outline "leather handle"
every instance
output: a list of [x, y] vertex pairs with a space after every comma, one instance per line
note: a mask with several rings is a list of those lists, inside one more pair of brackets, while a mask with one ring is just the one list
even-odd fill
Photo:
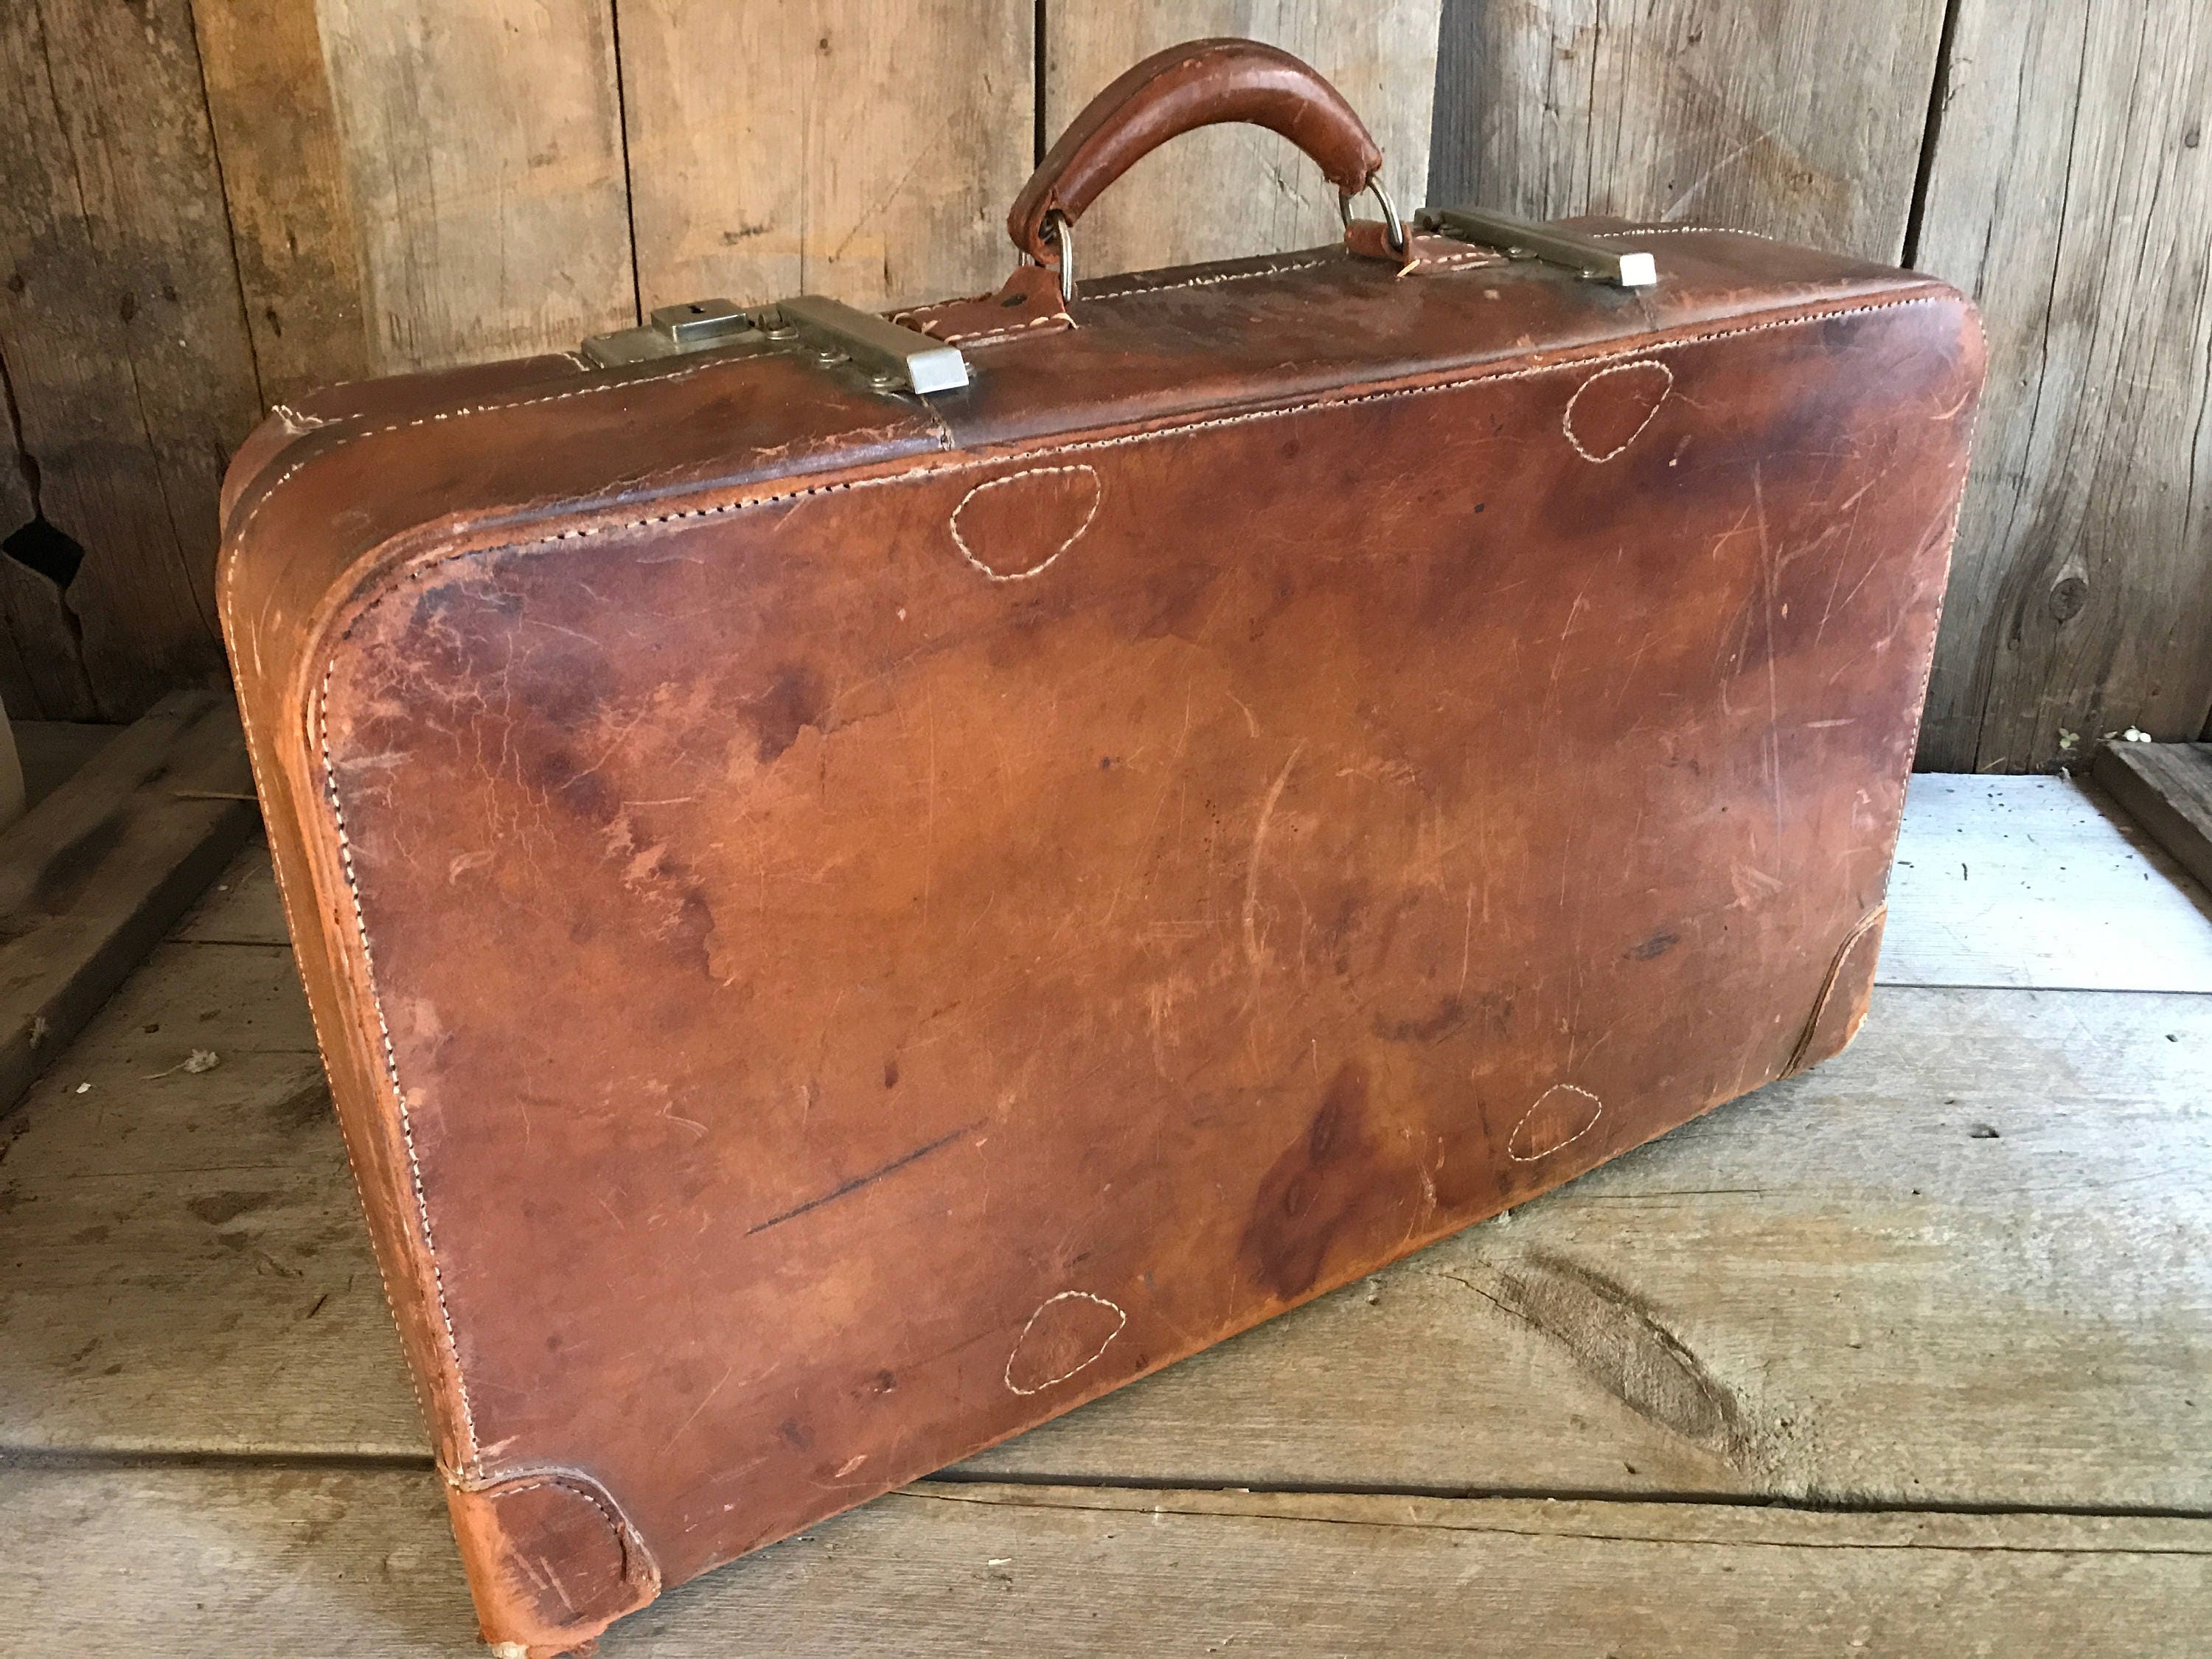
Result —
[[1366, 188], [1381, 167], [1382, 154], [1359, 118], [1335, 88], [1310, 66], [1285, 52], [1255, 41], [1234, 38], [1198, 40], [1166, 49], [1141, 61], [1098, 94], [1066, 129], [1018, 194], [1008, 219], [1009, 234], [1018, 250], [1041, 264], [1056, 267], [1059, 252], [1047, 225], [1055, 212], [1072, 226], [1099, 194], [1145, 155], [1176, 136], [1200, 126], [1227, 122], [1251, 123], [1277, 131], [1314, 160], [1345, 197]]

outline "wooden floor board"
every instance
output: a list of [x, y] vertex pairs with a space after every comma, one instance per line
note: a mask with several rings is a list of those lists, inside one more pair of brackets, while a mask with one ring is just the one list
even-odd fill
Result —
[[2212, 992], [2212, 898], [2099, 789], [2059, 777], [1982, 777], [1923, 774], [1913, 777], [1889, 890], [1889, 919], [1877, 975], [1883, 983], [2081, 989]]
[[[795, 1659], [867, 1652], [994, 1656], [1294, 1653], [1452, 1659], [1474, 1652], [1777, 1659], [1808, 1655], [2194, 1656], [2212, 1610], [2212, 1522], [2034, 1516], [1813, 1515], [1756, 1508], [954, 1486], [928, 1483], [674, 1589], [604, 1639], [602, 1659], [676, 1659], [765, 1652]], [[130, 1653], [150, 1659], [249, 1652], [367, 1659], [481, 1653], [432, 1475], [398, 1470], [291, 1471], [236, 1466], [204, 1469], [16, 1468], [0, 1485], [0, 1530], [43, 1541], [0, 1577], [0, 1627], [33, 1652]]]

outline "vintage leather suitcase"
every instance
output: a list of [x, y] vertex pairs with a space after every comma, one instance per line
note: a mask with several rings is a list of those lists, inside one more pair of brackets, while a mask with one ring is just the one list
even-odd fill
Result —
[[510, 1654], [567, 1650], [673, 1583], [1061, 1413], [1547, 1188], [1844, 1045], [1865, 1008], [1983, 364], [1970, 307], [1927, 278], [1717, 229], [1519, 228], [1472, 213], [1352, 224], [1344, 246], [1082, 285], [1064, 305], [1057, 272], [1084, 205], [1145, 149], [1208, 120], [1256, 120], [1296, 140], [1351, 199], [1380, 162], [1359, 121], [1310, 70], [1249, 42], [1200, 42], [1148, 61], [1100, 96], [1023, 191], [1010, 225], [1024, 264], [1000, 295], [875, 319], [817, 301], [682, 307], [583, 353], [340, 388], [278, 411], [237, 459], [228, 495], [223, 614], [279, 872], [339, 1113], [488, 1638]]

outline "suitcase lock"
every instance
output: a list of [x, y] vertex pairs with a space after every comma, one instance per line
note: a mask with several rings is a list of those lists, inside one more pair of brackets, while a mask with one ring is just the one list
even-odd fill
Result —
[[696, 301], [657, 308], [646, 325], [587, 337], [580, 354], [591, 368], [614, 368], [710, 350], [761, 356], [784, 354], [810, 356], [825, 369], [849, 365], [872, 390], [927, 394], [961, 388], [969, 381], [964, 359], [957, 347], [822, 295], [801, 295], [754, 307], [742, 307], [724, 298]]

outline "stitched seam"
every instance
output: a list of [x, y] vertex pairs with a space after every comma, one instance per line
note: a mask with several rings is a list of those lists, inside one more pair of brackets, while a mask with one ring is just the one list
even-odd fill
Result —
[[1510, 263], [1504, 256], [1485, 250], [1475, 250], [1468, 252], [1431, 257], [1418, 257], [1404, 269], [1408, 272], [1435, 268], [1473, 264], [1496, 265]]
[[[358, 431], [348, 435], [356, 439], [365, 439], [472, 416], [531, 407], [639, 386], [662, 387], [716, 369], [751, 363], [758, 359], [750, 356], [706, 362], [690, 368], [636, 380], [599, 383], [560, 392], [504, 403], [471, 405]], [[233, 539], [241, 541], [264, 507], [277, 495], [283, 485], [314, 457], [303, 457], [278, 475], [241, 520]], [[321, 424], [340, 424], [327, 420]]]
[[1148, 283], [1089, 296], [1093, 302], [1103, 302], [1138, 295], [1158, 293], [1175, 289], [1215, 285], [1291, 272], [1344, 262], [1336, 257], [1328, 257], [1270, 265], [1253, 270], [1224, 273], [1180, 281]]
[[[1030, 1316], [1009, 1354], [1003, 1373], [1003, 1382], [1009, 1391], [1019, 1396], [1032, 1396], [1067, 1380], [1097, 1363], [1126, 1328], [1129, 1319], [1124, 1309], [1106, 1298], [1084, 1291], [1063, 1291], [1048, 1298]], [[1087, 1301], [1114, 1312], [1119, 1322], [1090, 1356], [1058, 1375], [1026, 1388], [1014, 1382], [1012, 1373], [1013, 1364], [1034, 1326], [1048, 1309], [1064, 1301]]]
[[967, 343], [980, 345], [1014, 337], [1030, 330], [1048, 325], [1073, 326], [1073, 319], [1063, 309], [1008, 328], [932, 336], [948, 343]]
[[[1422, 386], [1313, 401], [1042, 449], [1036, 457], [1082, 453], [1309, 412], [1454, 391], [1483, 384], [1520, 380], [1662, 350], [1680, 349], [1846, 317], [1937, 302], [1941, 295], [1920, 295], [1767, 321], [1663, 343], [1510, 371], [1496, 371]], [[409, 1114], [380, 1000], [355, 868], [340, 808], [334, 762], [327, 739], [327, 702], [338, 659], [334, 647], [323, 678], [318, 701], [317, 732], [324, 763], [325, 788], [341, 851], [341, 865], [362, 949], [367, 981], [410, 1162], [421, 1226], [433, 1273], [433, 1285], [455, 1374], [456, 1390], [471, 1458], [476, 1447], [475, 1431], [449, 1305], [445, 1296]], [[714, 517], [756, 507], [1004, 465], [1000, 456], [820, 485], [611, 525], [579, 527], [515, 546], [537, 547], [684, 520]], [[408, 574], [412, 583], [442, 564], [483, 550], [467, 549], [426, 562]], [[340, 634], [340, 641], [350, 636], [358, 616]]]
[[[1603, 1114], [1603, 1103], [1595, 1094], [1577, 1085], [1562, 1083], [1546, 1090], [1519, 1119], [1507, 1138], [1506, 1152], [1510, 1161], [1525, 1164], [1540, 1162], [1579, 1140], [1595, 1128]], [[1564, 1090], [1589, 1100], [1596, 1109], [1587, 1123], [1574, 1134], [1540, 1152], [1525, 1155], [1512, 1151], [1512, 1143], [1554, 1089]]]
[[366, 978], [408, 1163], [419, 1225], [432, 1275], [432, 1286], [453, 1368], [467, 1462], [475, 1460], [477, 1439], [453, 1322], [443, 1282], [408, 1103], [399, 1079], [396, 1053], [377, 986], [373, 951], [368, 936], [327, 732], [327, 703], [337, 659], [334, 653], [324, 676], [317, 702], [316, 734], [324, 763], [326, 791], [337, 836], [341, 860], [362, 954]]
[[[262, 779], [248, 699], [241, 696], [236, 699], [249, 768], [258, 800], [264, 802], [270, 799]], [[235, 582], [230, 564], [224, 565], [218, 597], [218, 609], [228, 637], [235, 638], [239, 633], [234, 603]], [[341, 1133], [349, 1176], [365, 1216], [371, 1210], [349, 1136]], [[372, 1256], [386, 1306], [397, 1325], [400, 1311], [380, 1252], [372, 1249]], [[289, 927], [294, 911], [282, 865], [271, 843], [270, 849], [271, 872]], [[404, 1367], [420, 1414], [427, 1424], [435, 1425], [436, 1419], [412, 1363]], [[321, 1033], [318, 1026], [319, 1065], [320, 1061]], [[330, 1069], [324, 1066], [326, 1085], [330, 1080]]]
[[1697, 226], [1662, 226], [1644, 228], [1589, 233], [1594, 239], [1601, 240], [1689, 234], [1722, 234], [1743, 236], [1763, 240], [1773, 240], [1753, 232], [1728, 227]]
[[[995, 583], [1025, 580], [1040, 575], [1088, 532], [1103, 501], [1103, 483], [1095, 468], [1081, 464], [1071, 465], [1030, 468], [976, 483], [955, 506], [948, 520], [948, 529], [963, 557], [970, 566]], [[972, 550], [958, 529], [959, 514], [975, 499], [986, 491], [1033, 477], [1079, 474], [1089, 475], [1093, 485], [1092, 501], [1080, 524], [1044, 560], [1024, 570], [1000, 573], [985, 563]]]
[[[1648, 428], [1672, 394], [1675, 378], [1669, 366], [1655, 359], [1638, 359], [1612, 365], [1592, 374], [1570, 398], [1561, 416], [1560, 428], [1570, 446], [1586, 460], [1596, 465], [1606, 465], [1626, 452]], [[1582, 397], [1600, 380], [1612, 375], [1630, 373], [1643, 368], [1657, 368], [1665, 378], [1665, 386], [1657, 399], [1632, 432], [1616, 447], [1601, 455], [1592, 453], [1580, 441], [1572, 428], [1572, 416]]]

